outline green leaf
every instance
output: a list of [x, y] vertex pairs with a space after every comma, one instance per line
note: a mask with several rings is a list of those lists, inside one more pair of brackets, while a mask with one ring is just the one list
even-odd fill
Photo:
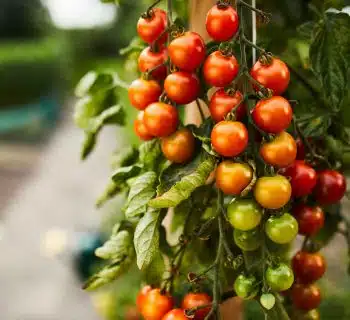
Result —
[[142, 41], [139, 37], [134, 37], [131, 41], [127, 47], [120, 49], [119, 53], [122, 56], [129, 54], [136, 51], [138, 52], [143, 50], [145, 47], [144, 43]]
[[326, 135], [327, 131], [329, 128], [331, 124], [331, 118], [328, 114], [322, 115], [317, 114], [319, 115], [314, 115], [310, 116], [306, 115], [305, 118], [301, 117], [298, 121], [298, 123], [303, 133], [306, 137], [320, 137]]
[[84, 160], [90, 155], [94, 148], [96, 144], [96, 135], [91, 133], [87, 133], [89, 132], [85, 133], [85, 136], [81, 151], [81, 159]]
[[161, 221], [164, 217], [160, 210], [149, 209], [139, 222], [135, 230], [134, 239], [134, 243], [137, 259], [137, 264], [140, 270], [147, 268], [151, 263], [155, 257], [158, 252], [159, 246], [159, 235], [160, 237], [159, 229]]
[[125, 214], [128, 220], [132, 222], [137, 222], [142, 214], [146, 213], [148, 202], [154, 197], [155, 193], [155, 185], [157, 180], [157, 176], [155, 172], [149, 171], [151, 172], [147, 172], [136, 178], [131, 187], [128, 197], [126, 207]]
[[210, 135], [211, 137], [211, 132], [213, 128], [214, 124], [212, 118], [209, 117], [198, 127], [191, 125], [188, 126], [191, 131], [196, 138], [201, 141], [204, 142], [210, 143], [211, 140]]
[[138, 149], [133, 146], [128, 146], [120, 150], [118, 150], [113, 154], [111, 162], [112, 164], [112, 168], [115, 169], [119, 167], [124, 167], [129, 166], [134, 164], [138, 161], [139, 155]]
[[75, 91], [75, 95], [79, 98], [81, 98], [87, 95], [92, 95], [104, 88], [111, 86], [113, 83], [113, 76], [109, 73], [98, 73], [94, 71], [90, 71], [81, 79], [76, 87]]
[[165, 262], [163, 257], [161, 253], [158, 252], [148, 267], [144, 270], [143, 275], [143, 279], [145, 282], [154, 286], [160, 287], [163, 275], [164, 275], [165, 269]]
[[112, 176], [114, 183], [119, 184], [123, 184], [128, 179], [136, 176], [140, 173], [141, 169], [141, 166], [137, 165], [133, 165], [131, 166], [119, 168], [116, 170], [114, 172]]
[[118, 194], [124, 190], [124, 185], [117, 184], [113, 181], [109, 181], [109, 182], [103, 193], [100, 195], [96, 201], [96, 207], [99, 208], [103, 206], [106, 202], [113, 198]]
[[162, 154], [160, 146], [160, 143], [158, 139], [153, 139], [153, 140], [145, 142], [139, 147], [140, 161], [143, 166], [145, 170], [148, 170], [157, 172], [159, 168], [159, 159], [161, 158]]
[[195, 189], [205, 184], [207, 179], [212, 171], [214, 170], [216, 163], [216, 159], [212, 156], [207, 155], [204, 151], [190, 163], [183, 166], [174, 164], [164, 171], [161, 177], [161, 182], [157, 190], [159, 195], [158, 197], [150, 201], [149, 205], [155, 208], [165, 208], [174, 207], [190, 196]]
[[125, 114], [124, 109], [123, 107], [119, 105], [115, 105], [105, 110], [99, 115], [91, 119], [89, 125], [86, 129], [89, 132], [94, 133], [98, 133], [102, 128], [105, 124], [111, 124], [111, 123], [115, 124], [124, 125], [125, 123]]
[[312, 37], [316, 24], [314, 21], [309, 21], [304, 23], [297, 28], [298, 33], [304, 38], [308, 40]]
[[260, 300], [261, 305], [265, 308], [265, 309], [270, 310], [275, 306], [276, 300], [275, 296], [273, 294], [269, 293], [261, 295]]

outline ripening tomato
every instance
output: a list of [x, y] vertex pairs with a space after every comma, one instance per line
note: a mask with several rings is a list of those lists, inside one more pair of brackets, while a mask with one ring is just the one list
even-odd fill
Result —
[[268, 99], [260, 100], [256, 105], [253, 111], [252, 116], [254, 121], [259, 128], [264, 131], [268, 133], [275, 134], [279, 133], [287, 129], [292, 121], [293, 113], [292, 108], [289, 102], [284, 98], [280, 96], [275, 96]]
[[143, 304], [141, 309], [141, 313], [145, 320], [161, 320], [163, 316], [169, 312], [173, 308], [174, 304], [173, 298], [167, 295], [163, 295], [159, 289], [153, 289], [147, 293], [143, 300]]
[[[167, 28], [167, 15], [165, 11], [156, 7], [155, 9], [151, 10], [149, 15], [146, 14], [138, 20], [137, 26], [137, 30], [138, 34], [142, 40], [149, 44], [153, 43]], [[163, 44], [166, 41], [167, 37], [166, 35], [160, 39], [159, 44]]]
[[265, 231], [268, 237], [274, 242], [280, 244], [285, 244], [289, 243], [294, 240], [298, 233], [298, 224], [295, 218], [291, 214], [285, 213], [281, 216], [271, 216], [267, 221], [265, 225]]
[[138, 80], [133, 81], [130, 86], [128, 90], [128, 94], [131, 104], [135, 107], [140, 110], [144, 110], [148, 105], [154, 102], [158, 101], [159, 98], [162, 92], [160, 85], [156, 81], [152, 80], [136, 79]]
[[307, 311], [315, 309], [320, 305], [321, 301], [321, 292], [318, 286], [314, 284], [295, 284], [292, 289], [292, 293], [291, 294], [293, 305], [298, 309], [302, 310]]
[[284, 131], [276, 136], [272, 141], [263, 144], [260, 149], [260, 153], [263, 159], [267, 164], [278, 167], [283, 168], [288, 166], [293, 163], [296, 158], [297, 150], [296, 142], [292, 136], [288, 133]]
[[248, 133], [247, 129], [243, 123], [235, 121], [221, 121], [215, 125], [211, 133], [211, 140], [214, 150], [221, 155], [227, 157], [234, 157], [238, 155], [243, 152], [246, 148], [248, 144]]
[[315, 190], [315, 195], [316, 199], [320, 204], [325, 205], [334, 204], [338, 202], [342, 199], [345, 194], [347, 186], [346, 180], [344, 176], [337, 171], [333, 170], [325, 170], [318, 172], [317, 183]]
[[175, 132], [178, 126], [179, 120], [178, 111], [174, 106], [160, 102], [157, 102], [150, 105], [145, 109], [144, 114], [144, 123], [149, 133], [157, 137], [165, 137]]
[[313, 309], [308, 312], [301, 314], [298, 312], [296, 315], [296, 317], [292, 317], [292, 320], [320, 320], [320, 314], [318, 310], [317, 309]]
[[259, 178], [255, 186], [254, 191], [254, 195], [257, 202], [263, 207], [267, 209], [279, 209], [288, 203], [291, 197], [291, 187], [290, 183], [287, 178], [280, 175], [270, 177], [263, 177]]
[[165, 79], [167, 73], [167, 69], [165, 65], [163, 64], [166, 62], [167, 58], [167, 52], [166, 48], [162, 48], [159, 52], [154, 52], [150, 47], [146, 47], [141, 53], [138, 60], [138, 65], [140, 72], [144, 73], [151, 70], [158, 66], [160, 66], [151, 73], [152, 77], [157, 80], [161, 81]]
[[227, 56], [223, 55], [220, 51], [215, 51], [206, 58], [203, 68], [203, 73], [205, 81], [210, 85], [214, 87], [224, 87], [228, 85], [235, 79], [238, 74], [239, 70], [239, 65], [237, 59], [233, 56]]
[[136, 302], [136, 306], [137, 306], [139, 312], [141, 312], [142, 307], [144, 303], [144, 300], [148, 292], [150, 292], [152, 289], [153, 288], [149, 285], [145, 286], [139, 291], [139, 292], [137, 296]]
[[246, 112], [246, 108], [244, 104], [240, 102], [243, 100], [243, 94], [239, 91], [234, 91], [236, 92], [232, 95], [225, 92], [225, 89], [220, 89], [215, 92], [210, 101], [209, 108], [212, 117], [215, 122], [219, 122], [225, 120], [225, 117], [234, 109], [238, 106], [238, 107], [235, 111], [236, 120], [241, 121], [244, 117]]
[[224, 194], [231, 195], [240, 195], [243, 190], [249, 185], [253, 178], [253, 171], [251, 167], [247, 164], [243, 163], [237, 163], [227, 160], [220, 163], [217, 168], [216, 173], [216, 186], [224, 192]]
[[185, 34], [179, 37], [174, 39], [169, 45], [168, 49], [170, 58], [173, 64], [180, 69], [184, 71], [192, 72], [200, 66], [205, 59], [206, 51], [205, 43], [204, 42], [200, 35], [194, 32], [186, 32]]
[[239, 17], [236, 10], [231, 6], [222, 6], [214, 5], [209, 11], [206, 18], [206, 28], [208, 33], [213, 40], [218, 42], [222, 42], [230, 40], [237, 33], [239, 26]]
[[234, 239], [235, 243], [241, 250], [246, 251], [254, 251], [258, 249], [260, 247], [262, 239], [261, 236], [260, 230], [256, 228], [248, 231], [244, 231], [236, 229], [234, 231]]
[[274, 95], [280, 95], [285, 92], [289, 84], [290, 78], [290, 73], [288, 68], [286, 64], [281, 60], [273, 57], [271, 63], [266, 65], [261, 63], [260, 60], [256, 62], [251, 71], [251, 76], [257, 81], [265, 87], [274, 91]]
[[245, 300], [249, 300], [254, 299], [256, 295], [257, 295], [259, 290], [259, 286], [257, 281], [255, 277], [253, 275], [247, 276], [240, 274], [236, 279], [234, 283], [234, 289], [238, 297], [239, 297]]
[[294, 280], [294, 276], [293, 272], [289, 266], [284, 263], [281, 263], [276, 266], [269, 266], [266, 271], [265, 275], [266, 277], [266, 281], [270, 288], [274, 291], [279, 292], [288, 290], [293, 284]]
[[232, 226], [236, 229], [240, 230], [245, 231], [251, 230], [255, 228], [260, 224], [262, 217], [262, 212], [261, 208], [257, 204], [257, 203], [252, 200], [248, 199], [240, 199], [230, 203], [227, 209], [227, 216], [228, 220]]
[[296, 160], [292, 165], [288, 167], [283, 171], [283, 175], [290, 178], [290, 182], [292, 187], [292, 195], [295, 197], [302, 197], [311, 194], [313, 190], [316, 185], [317, 179], [317, 175], [315, 170], [311, 166], [307, 165], [304, 161]]
[[319, 253], [311, 253], [304, 251], [299, 251], [293, 258], [292, 265], [295, 276], [300, 283], [307, 284], [315, 282], [322, 278], [325, 273], [326, 269], [326, 262], [323, 256]]
[[200, 85], [198, 77], [195, 74], [181, 71], [179, 71], [168, 75], [164, 83], [164, 89], [168, 97], [173, 101], [178, 104], [187, 104], [193, 101], [198, 98], [200, 90]]
[[299, 233], [303, 235], [310, 236], [316, 234], [324, 226], [325, 218], [324, 213], [321, 207], [315, 206], [316, 207], [311, 207], [301, 204], [293, 208], [293, 214], [297, 220], [299, 225]]
[[137, 135], [141, 140], [146, 141], [150, 140], [154, 138], [154, 136], [150, 134], [144, 123], [144, 111], [142, 111], [138, 113], [137, 117], [134, 122], [134, 130]]
[[184, 129], [180, 129], [171, 135], [166, 137], [162, 138], [161, 143], [161, 148], [164, 155], [167, 159], [175, 163], [179, 163], [179, 164], [188, 162], [193, 157], [195, 146], [195, 140], [193, 135], [191, 131], [186, 128], [182, 128]]
[[162, 320], [188, 320], [188, 319], [185, 314], [184, 310], [180, 309], [174, 309], [170, 311], [165, 315], [163, 316]]
[[[204, 293], [188, 293], [184, 298], [182, 302], [182, 307], [184, 310], [188, 310], [194, 308], [211, 304], [212, 300], [212, 299], [208, 294]], [[204, 320], [207, 315], [210, 312], [211, 308], [210, 306], [209, 307], [197, 310], [195, 313], [194, 320]]]

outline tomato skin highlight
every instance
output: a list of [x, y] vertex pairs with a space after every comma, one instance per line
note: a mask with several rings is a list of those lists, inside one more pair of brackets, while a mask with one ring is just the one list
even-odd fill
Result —
[[258, 287], [256, 278], [253, 276], [247, 276], [240, 274], [236, 279], [234, 283], [234, 289], [238, 297], [239, 297], [245, 300], [250, 300], [254, 298], [258, 293], [259, 287]]
[[239, 70], [239, 65], [237, 59], [233, 56], [225, 56], [219, 51], [215, 51], [206, 58], [203, 68], [203, 73], [205, 81], [210, 85], [214, 87], [224, 87], [228, 85], [235, 79], [238, 74]]
[[184, 310], [180, 309], [174, 309], [170, 311], [165, 315], [163, 316], [162, 320], [188, 320], [188, 319], [185, 314]]
[[276, 134], [280, 133], [288, 128], [292, 120], [293, 114], [292, 108], [289, 102], [284, 98], [280, 96], [275, 96], [268, 99], [260, 100], [256, 105], [253, 111], [252, 116], [254, 121], [259, 128], [267, 133]]
[[137, 116], [137, 117], [134, 122], [134, 130], [136, 134], [141, 140], [146, 141], [152, 140], [154, 137], [154, 136], [150, 134], [144, 123], [144, 111], [140, 111]]
[[288, 290], [293, 284], [294, 280], [294, 276], [293, 272], [289, 266], [281, 262], [278, 266], [274, 267], [270, 266], [267, 268], [265, 276], [266, 276], [266, 281], [267, 283], [273, 291], [279, 292]]
[[278, 96], [284, 93], [289, 85], [290, 77], [290, 73], [288, 68], [286, 64], [281, 60], [276, 58], [272, 58], [272, 61], [270, 65], [265, 65], [258, 61], [256, 62], [251, 71], [251, 76], [257, 81], [265, 87], [269, 89], [273, 90], [274, 95]]
[[223, 156], [228, 157], [233, 157], [238, 155], [243, 152], [246, 148], [248, 144], [248, 133], [247, 129], [243, 123], [235, 121], [221, 121], [215, 125], [211, 133], [211, 139], [214, 150]]
[[156, 102], [159, 98], [162, 92], [160, 85], [156, 81], [152, 80], [137, 79], [132, 82], [128, 90], [129, 99], [132, 105], [136, 108], [140, 110], [144, 110], [149, 104]]
[[296, 220], [292, 215], [286, 213], [281, 216], [271, 216], [267, 221], [265, 225], [265, 231], [269, 238], [274, 242], [280, 244], [285, 244], [289, 243], [294, 240], [298, 233], [298, 224]]
[[140, 313], [142, 308], [142, 307], [144, 303], [144, 300], [148, 292], [149, 292], [153, 289], [152, 288], [150, 285], [146, 285], [140, 290], [137, 296], [136, 303], [137, 308]]
[[170, 43], [168, 48], [169, 56], [173, 64], [181, 70], [183, 71], [192, 72], [194, 71], [201, 65], [205, 58], [206, 50], [205, 44], [201, 36], [194, 32], [186, 32], [185, 34], [175, 39]]
[[195, 74], [181, 71], [175, 72], [167, 76], [164, 83], [164, 88], [167, 95], [171, 100], [178, 104], [187, 104], [197, 99], [199, 95], [200, 89], [200, 85], [198, 77]]
[[[137, 26], [137, 30], [138, 34], [142, 40], [149, 44], [153, 43], [166, 29], [167, 25], [167, 15], [165, 11], [158, 8], [153, 9], [150, 17], [145, 18], [141, 17], [138, 21]], [[158, 44], [162, 44], [166, 41], [167, 37], [166, 35], [159, 40]]]
[[[182, 302], [182, 309], [187, 310], [201, 306], [209, 305], [212, 303], [212, 299], [208, 294], [204, 293], [188, 293], [184, 298]], [[197, 310], [195, 314], [194, 320], [204, 320], [206, 316], [207, 316], [211, 309], [210, 305], [209, 307]]]
[[316, 234], [319, 230], [323, 228], [325, 222], [325, 218], [324, 213], [321, 207], [315, 206], [316, 207], [311, 207], [301, 204], [293, 208], [293, 214], [297, 220], [299, 225], [299, 233], [303, 235], [310, 236]]
[[222, 42], [230, 40], [237, 33], [239, 26], [239, 17], [236, 10], [232, 6], [228, 6], [224, 8], [220, 8], [219, 6], [215, 5], [209, 11], [206, 18], [206, 28], [208, 33], [212, 39], [218, 42]]
[[219, 122], [225, 120], [225, 117], [235, 108], [239, 105], [239, 106], [235, 111], [236, 120], [241, 121], [244, 117], [246, 112], [246, 108], [244, 104], [245, 103], [241, 103], [243, 96], [240, 91], [236, 91], [234, 95], [230, 95], [226, 93], [224, 89], [220, 89], [215, 92], [210, 101], [209, 108], [212, 117], [215, 122]]
[[161, 48], [159, 52], [153, 52], [150, 47], [146, 47], [141, 53], [139, 57], [138, 62], [139, 71], [143, 73], [144, 73], [158, 66], [161, 66], [154, 70], [151, 74], [153, 78], [160, 81], [164, 80], [167, 74], [167, 69], [165, 65], [163, 65], [167, 59], [168, 55], [167, 50], [166, 48]]
[[173, 298], [170, 296], [161, 294], [160, 289], [153, 289], [148, 292], [144, 298], [143, 305], [141, 309], [141, 313], [145, 320], [161, 320], [163, 316], [169, 312], [173, 308], [174, 304]]
[[175, 132], [179, 123], [178, 111], [174, 106], [160, 102], [157, 102], [150, 105], [145, 109], [144, 114], [144, 123], [149, 133], [157, 137], [165, 137], [170, 135]]
[[167, 159], [175, 163], [180, 163], [178, 164], [189, 162], [193, 156], [195, 147], [195, 140], [193, 135], [191, 131], [186, 128], [182, 128], [184, 129], [180, 129], [171, 135], [161, 139], [161, 148], [164, 155]]
[[301, 310], [308, 311], [315, 309], [320, 305], [321, 301], [321, 292], [318, 286], [314, 284], [305, 285], [303, 284], [295, 284], [292, 289], [292, 293], [291, 294], [293, 305], [297, 308]]
[[292, 264], [293, 270], [296, 277], [299, 283], [307, 284], [315, 282], [322, 278], [326, 271], [326, 262], [324, 258], [321, 254], [317, 253], [311, 253], [304, 251], [300, 251], [293, 257]]

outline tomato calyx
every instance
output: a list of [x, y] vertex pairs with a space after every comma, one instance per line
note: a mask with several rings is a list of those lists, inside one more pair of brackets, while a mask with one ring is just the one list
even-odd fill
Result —
[[259, 57], [259, 60], [262, 65], [267, 66], [271, 65], [273, 58], [273, 56], [271, 52], [267, 52], [263, 54]]

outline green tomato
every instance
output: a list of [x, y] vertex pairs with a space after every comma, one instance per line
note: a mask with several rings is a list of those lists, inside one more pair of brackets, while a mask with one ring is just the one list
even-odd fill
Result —
[[256, 278], [253, 276], [246, 276], [242, 274], [236, 278], [234, 285], [234, 289], [238, 297], [247, 300], [253, 299], [258, 293], [258, 287]]
[[244, 231], [236, 229], [234, 231], [234, 240], [237, 246], [244, 251], [253, 251], [257, 250], [260, 246], [261, 242], [261, 235], [259, 230], [257, 229], [253, 229], [248, 231]]
[[253, 229], [259, 225], [262, 218], [262, 212], [261, 208], [256, 204], [258, 203], [248, 199], [243, 200], [239, 200], [235, 201], [228, 206], [227, 216], [229, 221], [234, 228], [239, 230], [246, 231]]
[[267, 283], [273, 291], [279, 292], [288, 290], [292, 285], [294, 281], [294, 275], [292, 269], [287, 265], [283, 263], [281, 263], [276, 267], [269, 267], [266, 271], [266, 279]]
[[271, 240], [276, 243], [281, 244], [286, 244], [291, 242], [297, 236], [298, 232], [298, 224], [296, 220], [292, 215], [286, 213], [281, 216], [271, 216], [267, 221], [265, 225], [265, 229], [266, 233]]

